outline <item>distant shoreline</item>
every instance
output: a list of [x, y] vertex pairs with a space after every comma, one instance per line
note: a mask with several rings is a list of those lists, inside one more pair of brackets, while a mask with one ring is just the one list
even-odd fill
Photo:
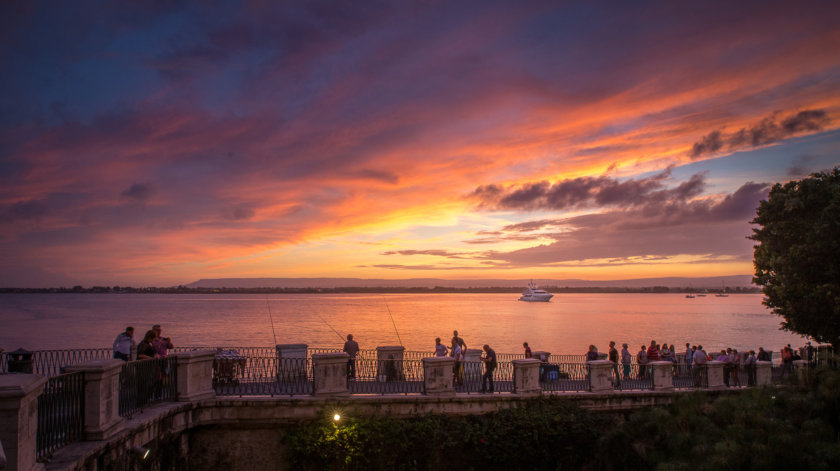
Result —
[[[86, 288], [78, 286], [71, 288], [0, 288], [0, 293], [29, 294], [61, 294], [65, 293], [82, 294], [233, 294], [364, 294], [368, 293], [379, 294], [435, 294], [458, 293], [521, 293], [523, 288], [501, 287], [457, 288], [440, 286], [431, 288], [425, 287], [362, 287], [306, 288], [190, 288], [182, 286], [174, 287], [103, 287], [97, 286]], [[760, 287], [725, 287], [721, 289], [699, 291], [695, 288], [655, 286], [649, 287], [571, 287], [547, 286], [542, 288], [554, 294], [575, 293], [648, 293], [652, 294], [689, 293], [714, 295], [722, 292], [726, 294], [761, 294]]]

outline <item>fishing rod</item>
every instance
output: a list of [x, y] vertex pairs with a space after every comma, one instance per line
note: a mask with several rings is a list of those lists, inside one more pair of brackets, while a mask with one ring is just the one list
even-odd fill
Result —
[[401, 346], [403, 345], [398, 331], [392, 314], [388, 305], [387, 301], [386, 301], [384, 296], [380, 295], [382, 297], [384, 304], [385, 304], [392, 322], [394, 328]]
[[316, 316], [328, 326], [343, 342], [346, 338], [340, 334], [316, 311], [315, 312]]
[[276, 336], [273, 320], [273, 317], [271, 312], [270, 305], [268, 298], [265, 299], [267, 305], [268, 311], [270, 317], [272, 332], [274, 340], [274, 344], [277, 345], [277, 341]]

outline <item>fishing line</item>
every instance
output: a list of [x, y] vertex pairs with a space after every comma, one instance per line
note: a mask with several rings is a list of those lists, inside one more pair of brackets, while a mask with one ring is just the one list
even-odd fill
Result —
[[314, 311], [317, 317], [325, 323], [343, 342], [346, 338], [340, 334], [316, 311]]
[[274, 344], [277, 345], [276, 335], [273, 321], [273, 317], [271, 312], [270, 305], [268, 298], [265, 298], [271, 323], [272, 332], [274, 340]]
[[386, 301], [384, 296], [380, 295], [382, 297], [384, 304], [385, 304], [392, 322], [394, 328], [401, 346], [403, 345], [398, 331], [392, 314], [388, 305], [387, 301]]

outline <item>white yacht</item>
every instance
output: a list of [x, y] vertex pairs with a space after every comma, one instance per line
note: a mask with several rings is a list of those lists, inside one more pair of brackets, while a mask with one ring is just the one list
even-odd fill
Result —
[[520, 301], [535, 302], [548, 302], [554, 295], [545, 291], [537, 288], [535, 284], [531, 281], [528, 285], [528, 289], [524, 291], [522, 295], [519, 299]]

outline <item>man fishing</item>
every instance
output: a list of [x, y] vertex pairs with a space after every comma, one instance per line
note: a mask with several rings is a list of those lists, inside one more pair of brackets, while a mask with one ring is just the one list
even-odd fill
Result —
[[343, 351], [347, 353], [349, 357], [347, 363], [347, 377], [351, 379], [356, 379], [356, 356], [359, 350], [359, 347], [357, 342], [353, 340], [353, 334], [347, 334], [347, 340], [344, 345]]

